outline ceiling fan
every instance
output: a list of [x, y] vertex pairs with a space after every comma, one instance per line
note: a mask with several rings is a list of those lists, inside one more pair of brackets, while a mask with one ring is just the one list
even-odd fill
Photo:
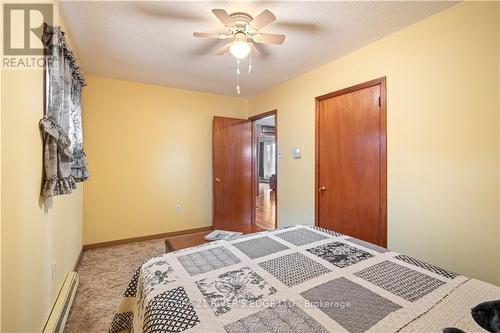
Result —
[[231, 39], [231, 41], [214, 53], [217, 55], [222, 55], [229, 51], [232, 55], [238, 59], [242, 59], [248, 56], [251, 51], [254, 56], [260, 54], [254, 44], [256, 43], [282, 45], [285, 39], [285, 35], [281, 34], [272, 34], [262, 33], [260, 30], [276, 20], [276, 16], [270, 11], [266, 9], [254, 18], [248, 14], [239, 12], [229, 15], [225, 9], [213, 9], [212, 11], [217, 18], [223, 23], [227, 30], [227, 33], [212, 33], [194, 32], [193, 37], [201, 37], [223, 39]]

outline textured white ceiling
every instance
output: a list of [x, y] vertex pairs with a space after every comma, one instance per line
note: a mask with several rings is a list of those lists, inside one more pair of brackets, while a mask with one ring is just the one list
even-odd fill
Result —
[[235, 59], [229, 54], [215, 56], [210, 53], [223, 45], [227, 41], [196, 38], [192, 36], [193, 31], [212, 32], [224, 32], [224, 27], [210, 11], [214, 8], [223, 8], [230, 12], [247, 12], [254, 17], [264, 9], [270, 9], [278, 18], [276, 22], [265, 28], [265, 32], [286, 34], [286, 41], [282, 46], [260, 45], [261, 56], [253, 59], [255, 72], [249, 77], [243, 69], [241, 83], [241, 97], [248, 97], [292, 78], [423, 19], [456, 3], [436, 1], [386, 2], [270, 2], [266, 1], [250, 2], [166, 2], [114, 2], [110, 1], [88, 2], [69, 2], [61, 2], [61, 9], [81, 64], [85, 73], [121, 79], [236, 96], [235, 85]]

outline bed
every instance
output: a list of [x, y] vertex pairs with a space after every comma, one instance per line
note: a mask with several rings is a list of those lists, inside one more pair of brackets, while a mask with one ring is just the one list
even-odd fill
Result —
[[152, 258], [143, 263], [133, 276], [110, 326], [110, 332], [267, 332], [440, 332], [446, 327], [457, 327], [467, 332], [485, 332], [471, 318], [470, 309], [481, 302], [500, 298], [500, 288], [482, 281], [471, 279], [405, 255], [394, 252], [360, 240], [318, 227], [296, 226], [289, 228], [246, 235], [234, 241], [218, 241]]

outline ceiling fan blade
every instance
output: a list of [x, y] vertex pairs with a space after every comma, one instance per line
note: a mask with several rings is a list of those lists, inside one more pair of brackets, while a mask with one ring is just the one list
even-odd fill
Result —
[[259, 43], [280, 45], [284, 43], [285, 39], [285, 35], [281, 34], [267, 34], [261, 33], [263, 34], [259, 34], [256, 36], [260, 35], [260, 37], [258, 37], [256, 41]]
[[257, 48], [254, 44], [255, 43], [249, 43], [251, 48], [251, 52], [252, 56], [259, 56], [260, 54], [260, 53]]
[[218, 33], [210, 33], [198, 32], [194, 32], [193, 35], [195, 37], [213, 38], [222, 39], [229, 38], [233, 36], [231, 36]]
[[217, 18], [227, 27], [233, 27], [234, 25], [233, 21], [232, 20], [226, 10], [222, 9], [213, 9], [212, 11]]
[[264, 27], [268, 25], [276, 20], [276, 16], [270, 11], [266, 9], [258, 15], [249, 23], [254, 29], [259, 30]]
[[216, 55], [222, 55], [228, 51], [233, 43], [234, 42], [231, 42], [227, 44], [226, 45], [219, 49], [215, 52], [213, 53]]
[[[252, 42], [252, 43], [257, 51], [260, 58], [266, 58], [270, 56], [269, 50], [268, 47], [269, 44], [264, 44]], [[252, 55], [254, 54], [253, 52]]]
[[210, 39], [208, 38], [203, 40], [203, 42], [199, 43], [195, 48], [191, 49], [191, 54], [197, 56], [203, 56], [209, 53], [211, 54], [216, 47], [220, 47], [219, 44], [221, 43], [219, 39]]

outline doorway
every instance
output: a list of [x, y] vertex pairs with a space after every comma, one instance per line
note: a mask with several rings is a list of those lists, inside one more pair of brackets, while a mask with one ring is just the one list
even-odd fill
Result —
[[252, 122], [252, 203], [252, 223], [255, 227], [270, 230], [276, 229], [277, 217], [277, 181], [278, 177], [277, 170], [277, 111], [271, 111], [249, 118]]
[[277, 133], [276, 110], [247, 119], [230, 118], [217, 116], [213, 118], [212, 144], [213, 162], [213, 228], [220, 230], [237, 231], [246, 233], [272, 229], [276, 229], [277, 213], [277, 167], [276, 163], [277, 153], [277, 147], [276, 143]]
[[384, 77], [328, 94], [316, 97], [316, 225], [367, 241], [385, 247], [387, 246], [387, 224], [386, 145], [386, 86]]

